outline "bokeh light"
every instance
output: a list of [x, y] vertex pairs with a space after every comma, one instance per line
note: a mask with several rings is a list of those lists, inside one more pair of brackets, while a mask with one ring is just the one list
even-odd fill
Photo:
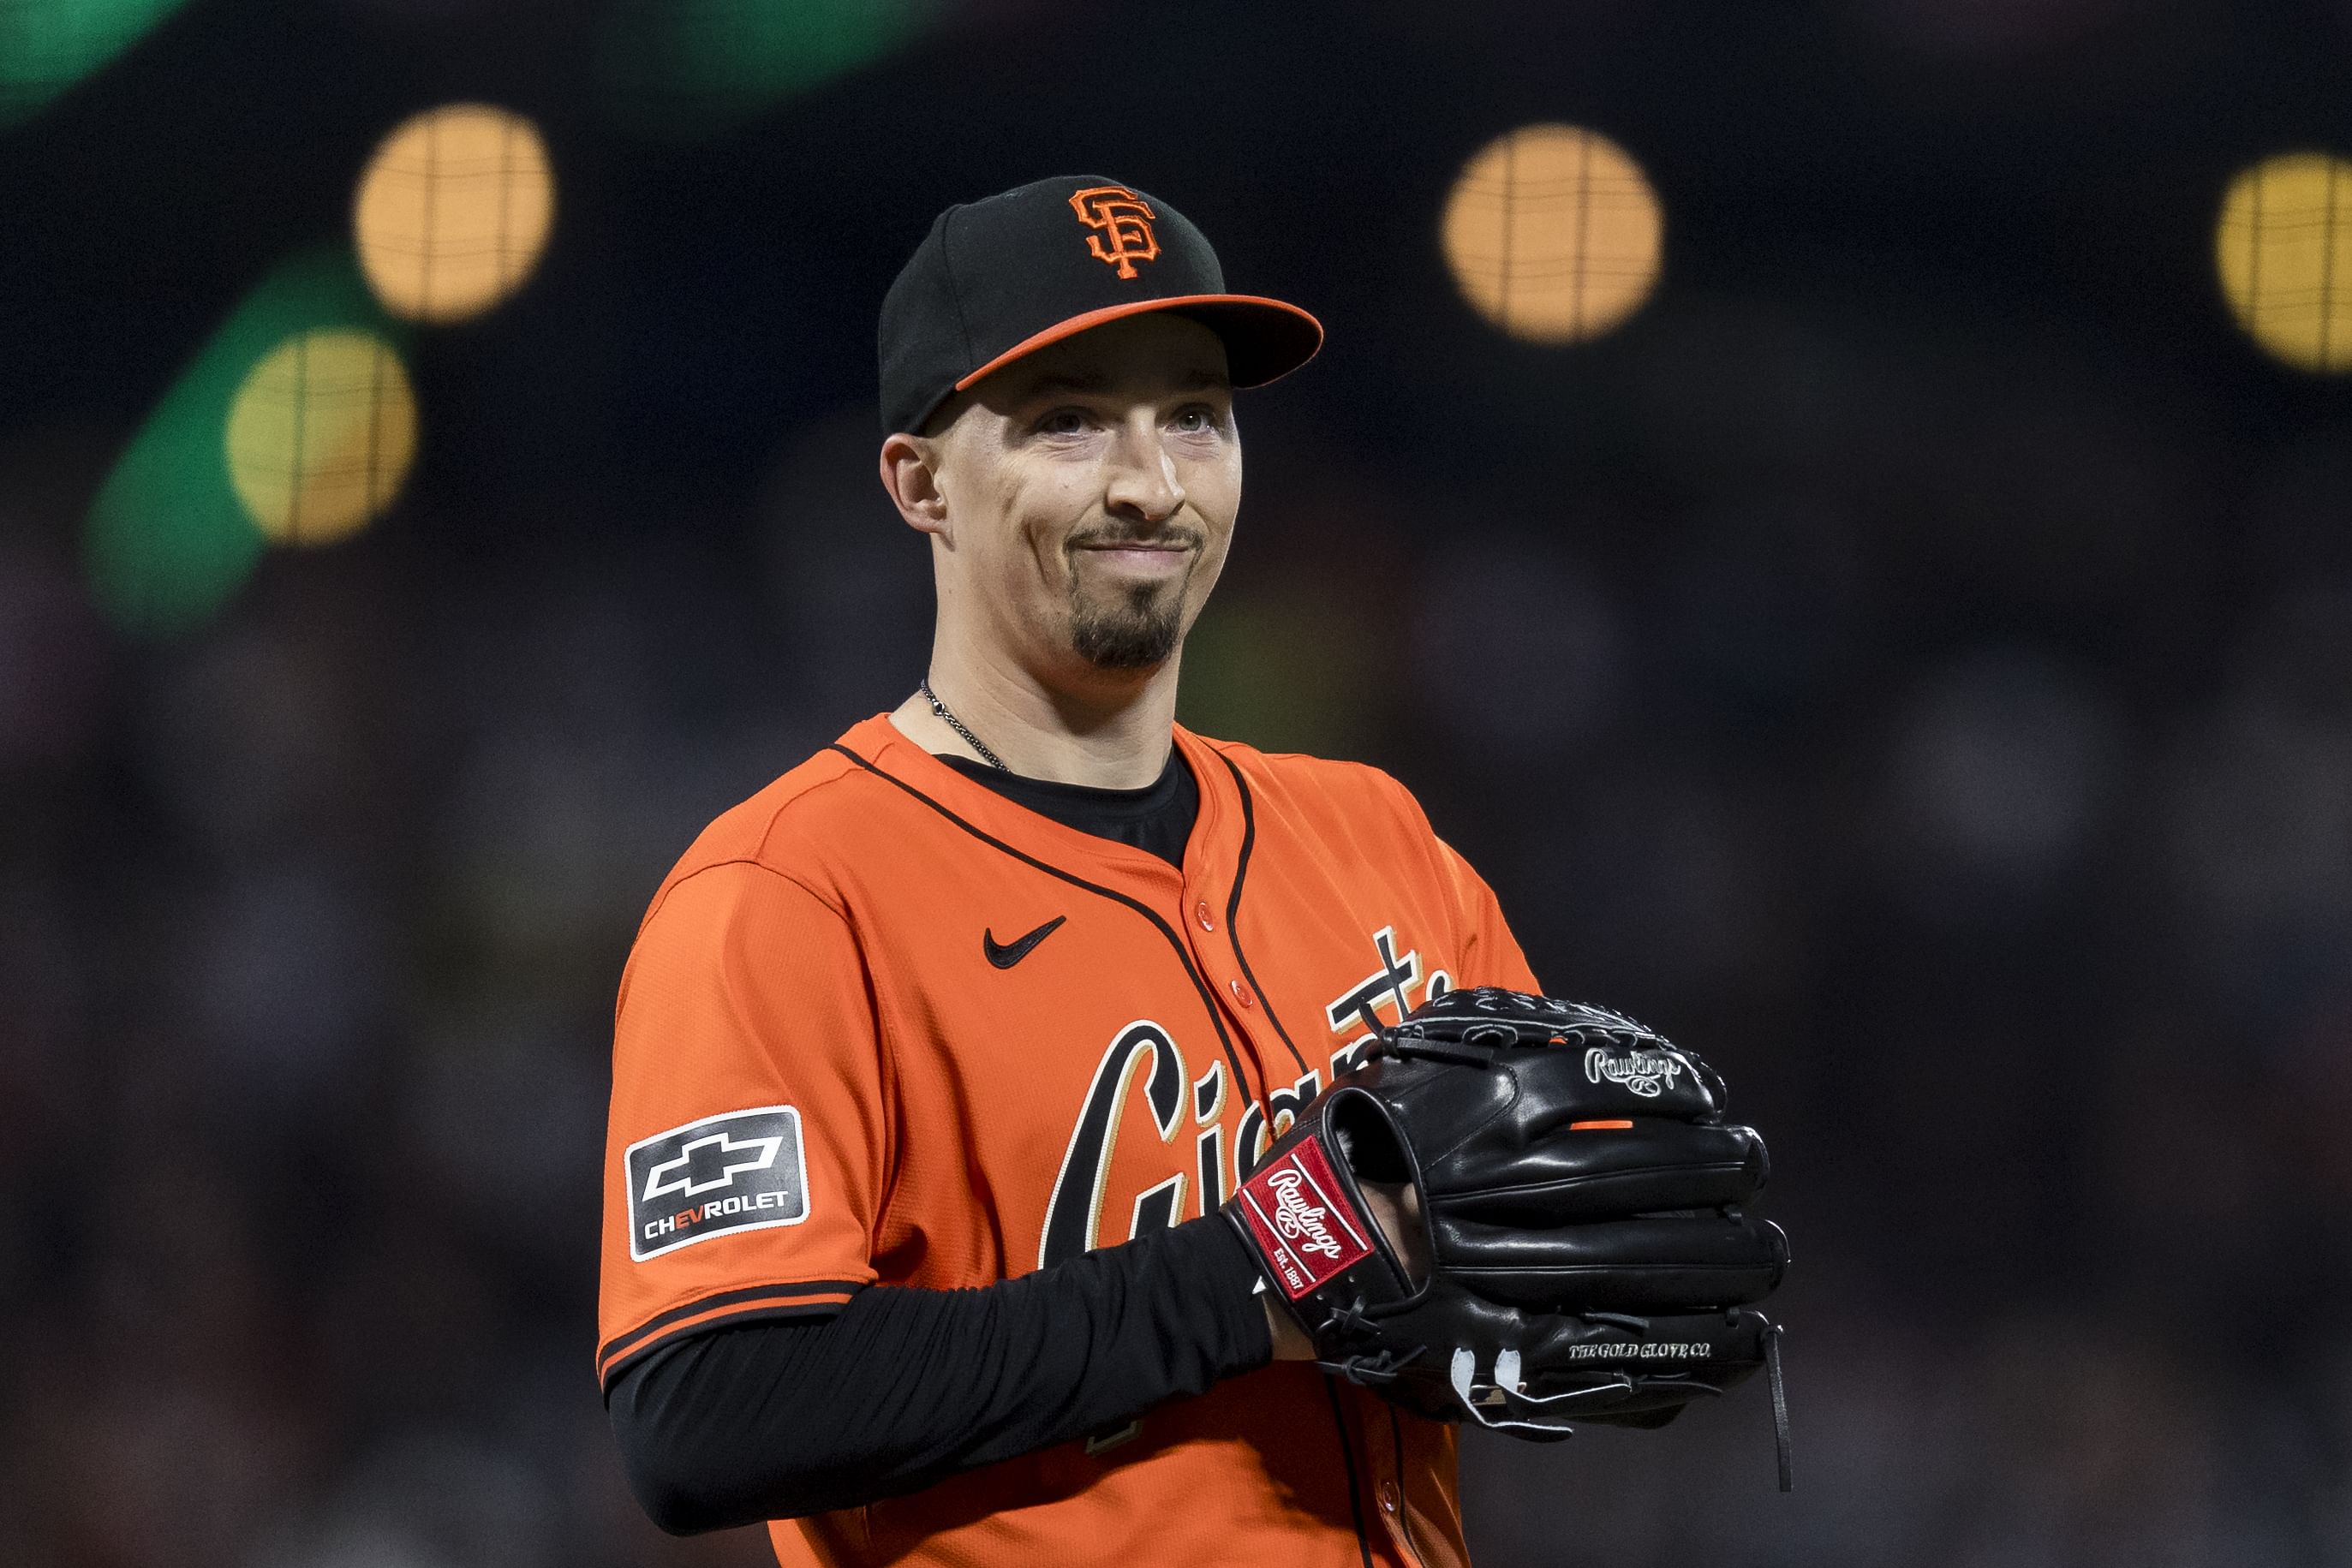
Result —
[[287, 339], [254, 366], [235, 396], [226, 423], [226, 446], [231, 481], [248, 516], [275, 543], [308, 545], [333, 542], [356, 531], [388, 507], [404, 477], [416, 446], [416, 408], [410, 382], [398, 355], [381, 338], [364, 331], [339, 329], [304, 332]]
[[241, 393], [253, 384], [257, 367], [291, 339], [309, 333], [344, 331], [395, 341], [394, 328], [370, 294], [349, 251], [338, 249], [299, 255], [265, 277], [196, 355], [118, 459], [92, 505], [85, 534], [85, 569], [93, 598], [113, 626], [151, 638], [185, 633], [210, 621], [244, 581], [269, 542], [231, 473], [229, 430]]
[[722, 132], [788, 99], [871, 61], [908, 40], [940, 9], [938, 0], [619, 0], [607, 14], [603, 41], [604, 73], [614, 114], [630, 131], [666, 140], [688, 140]]
[[186, 0], [0, 0], [0, 128], [31, 117], [86, 76], [104, 67], [154, 26], [184, 4]]
[[546, 246], [554, 211], [554, 180], [543, 140], [531, 121], [502, 109], [478, 104], [452, 104], [421, 113], [400, 125], [382, 143], [361, 179], [354, 204], [354, 240], [368, 283], [389, 310], [414, 320], [448, 321], [478, 314], [513, 293], [528, 277]]
[[1443, 217], [1442, 241], [1446, 259], [1465, 298], [1492, 323], [1515, 338], [1560, 344], [1598, 336], [1619, 325], [1646, 299], [1658, 276], [1664, 231], [1659, 203], [1640, 166], [1616, 144], [1589, 130], [1563, 124], [1538, 124], [1518, 129], [1489, 144], [1468, 162], [1456, 180]]
[[2241, 172], [2228, 189], [2217, 225], [2214, 252], [2224, 295], [2239, 323], [2266, 351], [2285, 362], [2311, 371], [2337, 371], [2352, 367], [2352, 162], [2315, 152], [2275, 156]]

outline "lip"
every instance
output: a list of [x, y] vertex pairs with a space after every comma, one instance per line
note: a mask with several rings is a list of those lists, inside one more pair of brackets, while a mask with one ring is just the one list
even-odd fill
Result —
[[1160, 570], [1183, 560], [1192, 553], [1192, 546], [1181, 544], [1147, 544], [1125, 542], [1079, 545], [1073, 548], [1076, 551], [1093, 556], [1108, 563], [1143, 571]]

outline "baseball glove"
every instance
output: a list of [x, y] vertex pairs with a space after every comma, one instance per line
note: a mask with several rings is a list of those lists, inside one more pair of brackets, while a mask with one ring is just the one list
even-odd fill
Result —
[[[1267, 1278], [1313, 1339], [1322, 1365], [1420, 1413], [1543, 1440], [1568, 1437], [1571, 1419], [1654, 1427], [1769, 1364], [1784, 1488], [1788, 1481], [1785, 1405], [1779, 1384], [1777, 1327], [1750, 1307], [1779, 1284], [1789, 1257], [1780, 1228], [1741, 1212], [1769, 1174], [1764, 1143], [1753, 1130], [1726, 1123], [1723, 1079], [1696, 1055], [1612, 1011], [1485, 988], [1450, 993], [1414, 1010], [1304, 1111], [1241, 1186], [1225, 1210], [1263, 1260]], [[1390, 1183], [1424, 1227], [1406, 1253], [1427, 1261], [1417, 1273], [1372, 1218], [1362, 1188]]]

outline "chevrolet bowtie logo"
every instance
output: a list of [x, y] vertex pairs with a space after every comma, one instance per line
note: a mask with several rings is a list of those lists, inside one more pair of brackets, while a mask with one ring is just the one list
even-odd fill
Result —
[[734, 1140], [723, 1130], [685, 1144], [675, 1157], [654, 1166], [648, 1173], [643, 1199], [673, 1195], [691, 1197], [731, 1186], [738, 1174], [767, 1169], [775, 1160], [782, 1139], [773, 1136]]

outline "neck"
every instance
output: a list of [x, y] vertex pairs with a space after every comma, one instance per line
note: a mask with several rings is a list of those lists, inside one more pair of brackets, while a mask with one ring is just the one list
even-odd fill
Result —
[[[1141, 789], [1156, 781], [1165, 767], [1171, 746], [1181, 652], [1150, 672], [1094, 672], [1067, 685], [1050, 682], [1006, 660], [961, 656], [944, 636], [934, 643], [929, 682], [941, 701], [1016, 774], [1045, 780], [1110, 789]], [[890, 714], [895, 727], [929, 752], [980, 758], [919, 693]]]

